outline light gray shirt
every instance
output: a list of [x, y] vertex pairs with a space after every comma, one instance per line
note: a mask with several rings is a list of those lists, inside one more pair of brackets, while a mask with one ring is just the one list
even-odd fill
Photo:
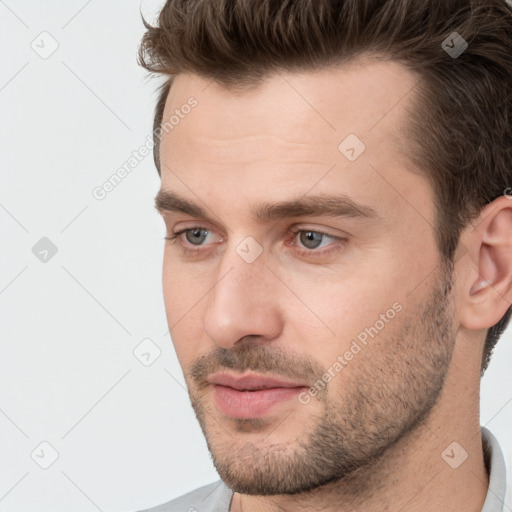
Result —
[[[225, 485], [221, 479], [211, 484], [196, 489], [169, 502], [141, 512], [229, 512], [234, 492]], [[506, 468], [503, 453], [497, 440], [488, 429], [482, 426], [482, 435], [485, 465], [489, 475], [489, 486], [483, 507], [481, 512], [504, 512], [504, 504], [506, 492]]]

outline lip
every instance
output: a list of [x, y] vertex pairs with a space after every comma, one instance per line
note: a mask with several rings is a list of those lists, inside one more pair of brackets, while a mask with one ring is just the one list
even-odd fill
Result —
[[307, 387], [307, 384], [286, 381], [281, 379], [275, 378], [253, 373], [241, 376], [237, 376], [224, 372], [220, 372], [215, 374], [208, 379], [209, 383], [233, 388], [240, 391], [247, 390], [256, 390], [272, 388], [290, 388]]
[[229, 417], [243, 419], [257, 418], [266, 415], [279, 405], [289, 401], [308, 388], [304, 384], [291, 382], [256, 374], [248, 374], [241, 377], [226, 373], [218, 373], [207, 379], [211, 385], [214, 402], [219, 411]]

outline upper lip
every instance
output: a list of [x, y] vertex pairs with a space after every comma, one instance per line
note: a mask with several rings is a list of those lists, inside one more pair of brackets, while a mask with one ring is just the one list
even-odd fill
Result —
[[305, 387], [306, 385], [301, 383], [291, 382], [271, 377], [252, 373], [247, 375], [239, 376], [223, 372], [221, 372], [213, 375], [208, 378], [208, 383], [226, 386], [239, 390], [249, 390], [270, 388], [279, 387], [293, 388], [294, 387]]

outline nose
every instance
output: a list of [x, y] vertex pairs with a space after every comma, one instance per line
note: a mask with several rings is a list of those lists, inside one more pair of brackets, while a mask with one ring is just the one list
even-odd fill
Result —
[[205, 312], [203, 327], [210, 339], [223, 348], [232, 348], [241, 343], [243, 339], [249, 337], [259, 344], [277, 338], [283, 327], [281, 306], [279, 298], [284, 286], [272, 271], [267, 268], [265, 254], [261, 254], [255, 261], [248, 262], [233, 248], [228, 248], [224, 254], [222, 262], [219, 266], [213, 287], [207, 298], [207, 308]]

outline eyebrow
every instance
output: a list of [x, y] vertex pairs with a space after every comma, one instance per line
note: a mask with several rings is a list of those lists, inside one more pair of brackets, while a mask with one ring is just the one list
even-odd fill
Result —
[[[251, 213], [253, 218], [260, 223], [267, 223], [272, 221], [294, 217], [309, 216], [351, 217], [365, 219], [382, 219], [375, 210], [368, 206], [356, 202], [346, 195], [323, 195], [309, 195], [293, 200], [274, 203], [263, 203], [252, 208]], [[155, 198], [155, 207], [159, 213], [175, 211], [215, 223], [202, 207], [173, 192], [160, 189]]]

